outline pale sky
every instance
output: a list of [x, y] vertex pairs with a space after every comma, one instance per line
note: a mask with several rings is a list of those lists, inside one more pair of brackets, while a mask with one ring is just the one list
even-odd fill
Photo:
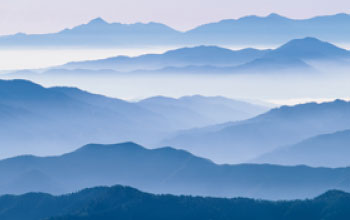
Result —
[[62, 29], [84, 23], [96, 17], [101, 17], [110, 22], [132, 23], [139, 22], [148, 22], [152, 21], [164, 23], [178, 30], [186, 30], [201, 24], [218, 21], [224, 19], [233, 18], [237, 18], [248, 15], [257, 15], [264, 16], [273, 12], [292, 18], [307, 18], [319, 15], [326, 15], [340, 13], [350, 13], [350, 0], [0, 0], [0, 34], [11, 34], [19, 32], [30, 33], [42, 33], [55, 32]]

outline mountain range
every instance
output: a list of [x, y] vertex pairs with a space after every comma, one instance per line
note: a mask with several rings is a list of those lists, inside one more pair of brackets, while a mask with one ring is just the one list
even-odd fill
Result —
[[279, 44], [295, 38], [314, 37], [333, 42], [343, 43], [348, 41], [343, 37], [349, 36], [350, 32], [348, 25], [350, 21], [350, 16], [347, 14], [339, 14], [327, 16], [320, 16], [307, 19], [290, 19], [274, 13], [265, 17], [253, 16], [248, 16], [238, 19], [229, 19], [214, 23], [206, 24], [200, 26], [186, 33], [191, 39], [199, 39], [207, 43], [219, 42], [222, 44], [235, 45], [238, 41], [242, 44]]
[[343, 131], [339, 131], [335, 133], [321, 135], [307, 139], [296, 144], [291, 145], [279, 148], [273, 151], [266, 154], [260, 156], [251, 161], [257, 163], [264, 163], [288, 165], [298, 165], [302, 164], [317, 167], [315, 166], [340, 167], [345, 167], [350, 165], [350, 163], [347, 156], [350, 151], [350, 130]]
[[178, 150], [168, 147], [150, 150], [133, 143], [124, 143], [112, 145], [103, 145], [93, 144], [87, 145], [73, 152], [59, 156], [46, 157], [22, 156], [6, 159], [0, 161], [0, 172], [5, 178], [0, 178], [0, 194], [20, 194], [28, 192], [44, 192], [58, 194], [74, 192], [81, 189], [97, 186], [110, 186], [116, 184], [128, 185], [145, 191], [160, 194], [169, 193], [179, 195], [196, 195], [222, 197], [234, 197], [241, 196], [253, 198], [278, 199], [293, 199], [310, 198], [331, 189], [350, 191], [350, 168], [313, 168], [304, 166], [286, 167], [288, 166], [243, 164], [239, 165], [218, 165], [206, 159], [195, 156], [183, 150]]
[[[338, 100], [319, 104], [310, 103], [293, 106], [285, 106], [268, 111], [266, 107], [220, 97], [187, 96], [177, 99], [165, 97], [154, 97], [135, 102], [130, 102], [94, 94], [74, 88], [64, 87], [46, 88], [28, 81], [20, 80], [0, 81], [0, 116], [3, 125], [0, 129], [2, 142], [1, 157], [4, 158], [22, 154], [53, 155], [68, 152], [88, 143], [100, 143], [105, 144], [132, 141], [151, 147], [171, 146], [177, 148], [186, 150], [202, 157], [208, 158], [218, 163], [241, 163], [250, 162], [294, 165], [303, 164], [311, 166], [338, 167], [349, 166], [349, 161], [340, 152], [346, 151], [348, 142], [346, 129], [350, 129], [348, 117], [350, 110], [349, 102]], [[343, 131], [345, 135], [337, 135], [331, 133]], [[287, 150], [288, 154], [280, 154], [287, 149], [300, 149], [298, 150]], [[270, 153], [277, 156], [266, 159]], [[20, 138], [15, 138], [20, 134]]]
[[135, 102], [130, 102], [94, 94], [74, 88], [64, 87], [46, 88], [28, 81], [20, 80], [0, 81], [0, 116], [2, 123], [0, 135], [2, 142], [1, 157], [5, 158], [21, 154], [54, 155], [72, 151], [83, 145], [90, 143], [100, 143], [104, 144], [133, 141], [149, 147], [171, 146], [180, 149], [184, 149], [199, 156], [210, 159], [218, 163], [265, 163], [291, 165], [305, 164], [310, 166], [339, 167], [349, 166], [349, 162], [342, 152], [346, 152], [349, 143], [346, 130], [350, 129], [348, 117], [350, 110], [349, 102], [339, 100], [319, 104], [310, 103], [293, 106], [285, 106], [270, 110], [266, 107], [220, 97], [187, 96], [177, 99], [166, 97], [154, 97]]
[[[0, 119], [2, 123], [0, 130], [0, 138], [2, 142], [1, 158], [26, 153], [44, 155], [62, 153], [67, 152], [89, 143], [113, 143], [131, 140], [150, 144], [158, 141], [163, 137], [176, 130], [197, 127], [234, 120], [241, 120], [265, 112], [267, 108], [256, 105], [218, 97], [203, 97], [199, 96], [185, 97], [181, 99], [153, 98], [153, 102], [146, 100], [138, 102], [129, 102], [122, 100], [89, 93], [75, 88], [63, 87], [45, 88], [29, 81], [21, 80], [0, 80]], [[162, 109], [157, 108], [162, 105]], [[176, 119], [171, 118], [176, 115]]]
[[168, 44], [169, 43], [176, 42], [179, 36], [179, 32], [163, 24], [151, 22], [146, 24], [142, 23], [137, 23], [132, 25], [116, 23], [108, 23], [101, 18], [96, 18], [85, 24], [80, 25], [70, 29], [65, 29], [56, 33], [44, 34], [32, 34], [28, 35], [23, 33], [19, 33], [14, 35], [0, 36], [0, 47], [5, 48], [35, 48], [39, 47], [44, 48], [56, 47], [65, 48], [77, 48], [116, 47], [148, 45]]
[[[208, 158], [220, 163], [238, 163], [247, 162], [260, 156], [287, 145], [292, 145], [305, 140], [319, 135], [332, 133], [349, 129], [349, 125], [350, 103], [342, 100], [337, 100], [332, 102], [327, 102], [319, 104], [315, 103], [310, 103], [293, 106], [284, 106], [270, 110], [270, 111], [253, 118], [233, 123], [226, 123], [222, 125], [202, 128], [180, 132], [162, 141], [159, 145], [162, 146], [166, 145], [187, 150], [197, 155]], [[349, 161], [345, 160], [338, 163], [349, 165]], [[344, 144], [347, 144], [346, 139], [344, 139]], [[304, 159], [303, 163], [308, 163]], [[317, 150], [316, 147], [311, 149]], [[333, 151], [330, 147], [328, 150]], [[318, 163], [322, 163], [321, 159]], [[310, 164], [314, 165], [311, 161]]]
[[231, 45], [277, 45], [295, 38], [314, 37], [329, 41], [336, 43], [349, 43], [350, 31], [349, 27], [350, 19], [350, 15], [346, 14], [340, 14], [325, 16], [320, 16], [308, 19], [291, 19], [275, 14], [271, 14], [265, 17], [251, 16], [243, 17], [239, 19], [232, 19], [224, 20], [214, 23], [205, 24], [185, 32], [181, 32], [159, 23], [139, 23], [131, 24], [109, 23], [100, 18], [97, 18], [87, 23], [72, 28], [49, 34], [33, 34], [29, 35], [21, 33], [0, 37], [0, 47], [4, 48], [42, 47], [114, 47], [127, 47], [154, 46], [175, 45], [179, 46], [205, 44], [209, 44], [226, 46]]
[[233, 121], [237, 121], [250, 118], [254, 115], [258, 115], [269, 110], [267, 107], [256, 105], [241, 101], [237, 101], [218, 96], [216, 97], [205, 97], [196, 95], [194, 96], [187, 96], [177, 99], [161, 96], [153, 97], [139, 101], [137, 105], [152, 112], [161, 114], [169, 120], [180, 121], [192, 121], [198, 117], [210, 119], [211, 124], [215, 121], [221, 121], [221, 123], [227, 122], [228, 120]]
[[155, 195], [142, 192], [133, 188], [120, 186], [114, 186], [109, 188], [105, 187], [100, 187], [83, 190], [73, 194], [69, 194], [61, 196], [53, 196], [48, 194], [38, 193], [32, 193], [19, 196], [6, 196], [0, 197], [0, 218], [4, 220], [67, 220], [122, 219], [137, 220], [148, 219], [159, 220], [164, 219], [175, 220], [179, 219], [190, 220], [208, 220], [212, 219], [225, 220], [233, 219], [252, 220], [260, 219], [265, 220], [278, 219], [282, 220], [299, 219], [320, 220], [318, 219], [331, 220], [337, 220], [348, 219], [350, 216], [349, 210], [350, 194], [339, 191], [330, 191], [310, 200], [273, 202], [269, 201], [240, 198], [230, 199], [164, 195]]
[[322, 41], [318, 39], [307, 37], [309, 38], [295, 39], [290, 41], [275, 49], [261, 50], [249, 48], [241, 50], [232, 50], [215, 46], [203, 46], [182, 48], [165, 52], [161, 54], [147, 54], [135, 57], [119, 56], [104, 59], [74, 62], [68, 63], [64, 65], [41, 70], [25, 71], [16, 71], [12, 73], [13, 76], [44, 75], [56, 75], [60, 76], [71, 75], [94, 75], [147, 74], [152, 74], [156, 73], [161, 74], [169, 73], [178, 74], [187, 74], [192, 73], [199, 74], [212, 73], [210, 74], [229, 73], [277, 73], [290, 72], [294, 74], [320, 72], [325, 67], [320, 65], [328, 64], [328, 67], [337, 68], [350, 66], [350, 51], [338, 47], [330, 43]]
[[[313, 102], [289, 106], [269, 107], [219, 96], [208, 97], [199, 95], [179, 97], [155, 96], [136, 101], [128, 101], [96, 94], [73, 87], [45, 87], [27, 80], [0, 80], [0, 220], [107, 220], [112, 219], [135, 220], [163, 219], [206, 220], [275, 220], [342, 220], [350, 218], [350, 110], [350, 102], [341, 99], [319, 103]], [[261, 92], [258, 96], [271, 99], [299, 94], [305, 97], [305, 88], [313, 94], [321, 91], [328, 96], [345, 92], [333, 93], [334, 84], [346, 87], [346, 74], [350, 68], [350, 50], [335, 46], [350, 43], [350, 14], [340, 14], [303, 19], [290, 19], [273, 13], [265, 17], [249, 16], [206, 24], [181, 32], [161, 23], [111, 24], [100, 18], [72, 28], [49, 34], [17, 34], [0, 37], [0, 49], [61, 49], [180, 48], [157, 54], [145, 54], [137, 56], [117, 56], [97, 60], [75, 61], [58, 66], [6, 72], [0, 78], [26, 78], [54, 85], [66, 84], [60, 80], [76, 85], [97, 85], [105, 90], [111, 88], [121, 91], [126, 87], [135, 90], [137, 95], [155, 85], [172, 94], [193, 94], [199, 90], [206, 94], [234, 92], [249, 97]], [[247, 45], [274, 49], [229, 49]]]
[[120, 56], [99, 60], [76, 62], [69, 63], [60, 67], [63, 69], [93, 69], [97, 70], [102, 69], [112, 69], [123, 72], [142, 70], [156, 70], [168, 67], [185, 67], [193, 65], [194, 66], [206, 66], [229, 67], [246, 63], [261, 57], [266, 54], [269, 50], [245, 49], [236, 51], [215, 46], [199, 46], [197, 47], [190, 47], [173, 50], [168, 51], [162, 54], [148, 54], [135, 57]]

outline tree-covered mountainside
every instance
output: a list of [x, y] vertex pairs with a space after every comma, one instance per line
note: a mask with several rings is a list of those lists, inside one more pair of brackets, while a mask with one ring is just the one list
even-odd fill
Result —
[[181, 219], [186, 220], [230, 220], [234, 219], [247, 220], [295, 220], [299, 219], [316, 220], [342, 220], [350, 218], [350, 194], [339, 191], [330, 191], [312, 200], [286, 201], [273, 202], [269, 201], [240, 198], [229, 199], [164, 195], [156, 195], [142, 192], [132, 188], [120, 186], [115, 186], [110, 188], [102, 187], [88, 189], [72, 194], [60, 196], [52, 196], [47, 194], [37, 193], [32, 193], [19, 196], [6, 196], [0, 197], [0, 219], [5, 220], [94, 220], [110, 220], [114, 219], [137, 220], [162, 220], [164, 219], [175, 220]]

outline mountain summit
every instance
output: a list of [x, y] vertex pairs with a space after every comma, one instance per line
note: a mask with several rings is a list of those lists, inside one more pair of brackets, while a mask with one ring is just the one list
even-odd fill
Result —
[[94, 19], [89, 22], [88, 25], [101, 25], [110, 24], [107, 22], [102, 18], [100, 17], [98, 17]]
[[275, 50], [270, 52], [269, 56], [274, 56], [278, 57], [282, 56], [303, 59], [322, 59], [326, 58], [335, 59], [341, 57], [345, 57], [350, 58], [350, 52], [344, 49], [338, 47], [330, 43], [322, 41], [318, 39], [310, 37], [306, 37], [308, 38], [298, 39], [292, 40], [280, 47]]

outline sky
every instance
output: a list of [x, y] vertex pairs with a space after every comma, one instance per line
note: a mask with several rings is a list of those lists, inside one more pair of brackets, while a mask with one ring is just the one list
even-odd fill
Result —
[[152, 21], [166, 24], [178, 30], [187, 30], [201, 24], [218, 21], [223, 19], [236, 18], [248, 15], [254, 15], [265, 16], [271, 13], [276, 13], [293, 18], [307, 18], [319, 15], [326, 15], [340, 13], [350, 13], [350, 0], [240, 0], [129, 0], [0, 0], [0, 35], [11, 34], [20, 32], [27, 33], [48, 33], [53, 32], [85, 23], [94, 18], [101, 17], [109, 22], [133, 23], [138, 22], [148, 22]]

